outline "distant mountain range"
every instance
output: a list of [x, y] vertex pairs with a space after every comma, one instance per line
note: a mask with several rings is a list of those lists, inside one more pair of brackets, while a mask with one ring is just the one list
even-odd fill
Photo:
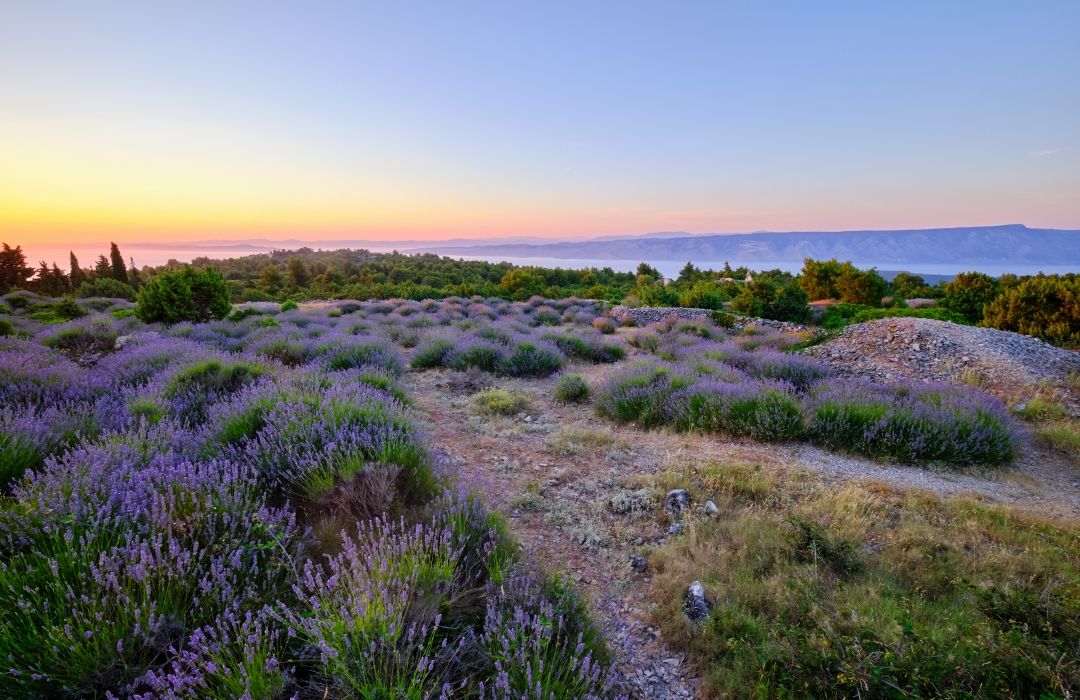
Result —
[[537, 243], [484, 243], [464, 245], [431, 244], [411, 250], [450, 255], [525, 258], [668, 261], [728, 261], [732, 263], [765, 263], [798, 262], [806, 258], [849, 260], [884, 265], [907, 265], [923, 263], [972, 265], [989, 264], [1080, 266], [1080, 230], [1038, 229], [1014, 224], [1001, 226], [903, 230], [871, 230], [828, 232], [765, 232], [730, 234], [682, 234], [664, 233], [563, 242]]

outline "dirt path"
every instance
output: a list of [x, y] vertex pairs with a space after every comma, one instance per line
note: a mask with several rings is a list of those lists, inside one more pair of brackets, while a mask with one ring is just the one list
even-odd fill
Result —
[[[567, 574], [592, 603], [635, 698], [677, 698], [694, 696], [697, 682], [679, 654], [671, 651], [648, 622], [648, 572], [636, 573], [629, 562], [643, 547], [660, 545], [668, 535], [650, 494], [641, 488], [643, 477], [662, 473], [683, 460], [752, 463], [780, 467], [791, 473], [813, 472], [830, 481], [870, 480], [901, 488], [914, 487], [945, 494], [969, 494], [1038, 511], [1042, 516], [1080, 516], [1080, 472], [1056, 456], [1031, 447], [1013, 470], [988, 474], [959, 474], [898, 465], [886, 465], [827, 452], [806, 444], [772, 445], [715, 436], [678, 434], [667, 430], [643, 431], [598, 419], [590, 406], [561, 405], [550, 400], [554, 380], [509, 380], [442, 370], [407, 374], [408, 390], [436, 446], [471, 485], [487, 494], [492, 506], [507, 516], [513, 532], [529, 556], [551, 570]], [[533, 406], [525, 414], [507, 418], [478, 416], [471, 406], [470, 395], [485, 385], [496, 385], [528, 393]], [[611, 367], [584, 365], [575, 368], [595, 387]]]

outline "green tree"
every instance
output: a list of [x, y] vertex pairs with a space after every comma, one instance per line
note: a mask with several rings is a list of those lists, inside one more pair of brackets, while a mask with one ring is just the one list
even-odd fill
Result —
[[1057, 276], [1040, 275], [1027, 279], [1003, 293], [986, 307], [983, 325], [1003, 330], [1007, 330], [1031, 335], [1052, 343], [1074, 347], [1080, 346], [1080, 276], [1075, 275]]
[[684, 267], [680, 271], [678, 279], [679, 283], [692, 283], [701, 278], [702, 274], [701, 270], [688, 261]]
[[985, 307], [993, 302], [1001, 293], [999, 282], [992, 277], [981, 272], [966, 272], [958, 275], [950, 282], [945, 285], [942, 305], [961, 314], [971, 322], [976, 323], [983, 319]]
[[288, 260], [287, 271], [290, 284], [294, 287], [301, 288], [307, 285], [310, 279], [308, 270], [301, 257], [293, 257]]
[[893, 295], [901, 298], [908, 299], [927, 296], [930, 290], [923, 277], [907, 272], [899, 272], [893, 279], [891, 283], [891, 288]]
[[715, 283], [707, 280], [700, 280], [684, 291], [679, 296], [679, 305], [685, 307], [711, 309], [715, 310], [722, 309], [726, 298]]
[[133, 258], [129, 258], [128, 277], [128, 282], [133, 288], [138, 289], [141, 285], [142, 282], [140, 272], [134, 263]]
[[70, 271], [69, 278], [72, 289], [77, 289], [81, 284], [87, 280], [87, 276], [80, 266], [76, 256], [73, 251], [69, 251], [70, 255]]
[[110, 243], [110, 275], [115, 279], [125, 284], [129, 282], [126, 265], [116, 243]]
[[840, 296], [836, 288], [836, 280], [844, 269], [837, 260], [817, 261], [810, 258], [806, 258], [799, 277], [799, 284], [806, 292], [809, 298], [813, 300], [828, 299], [835, 299]]
[[175, 323], [181, 321], [192, 321], [196, 322], [224, 318], [230, 310], [229, 294], [227, 284], [219, 271], [211, 267], [199, 269], [189, 266], [159, 273], [145, 282], [139, 293], [135, 311], [136, 315], [145, 322]]
[[863, 271], [856, 268], [850, 263], [845, 262], [841, 266], [841, 271], [835, 280], [835, 289], [841, 301], [845, 303], [859, 304], [877, 307], [881, 305], [881, 301], [886, 292], [887, 282], [873, 269]]
[[640, 262], [636, 270], [636, 276], [639, 277], [646, 276], [656, 280], [661, 278], [660, 272], [654, 267], [644, 262]]
[[741, 292], [732, 302], [733, 310], [746, 315], [804, 324], [809, 320], [808, 296], [805, 290], [794, 280], [768, 275], [757, 275], [752, 282], [746, 284]]
[[96, 261], [94, 271], [95, 276], [99, 278], [106, 277], [112, 277], [112, 267], [108, 258], [104, 255], [99, 255]]
[[28, 280], [33, 275], [34, 270], [26, 265], [26, 259], [20, 245], [13, 248], [4, 242], [0, 251], [0, 293], [5, 293], [14, 287], [25, 287]]

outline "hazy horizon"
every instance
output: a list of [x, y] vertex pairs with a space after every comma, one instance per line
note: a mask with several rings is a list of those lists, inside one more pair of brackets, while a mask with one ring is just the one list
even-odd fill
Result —
[[41, 1], [6, 3], [0, 20], [0, 239], [20, 243], [309, 237], [398, 240], [537, 236], [563, 238], [669, 231], [716, 232], [930, 228], [1005, 221], [1050, 228], [1080, 228], [1080, 41], [1080, 3], [867, 5], [859, 3], [754, 5], [595, 3], [388, 6], [326, 1], [299, 8], [261, 3], [83, 4]]

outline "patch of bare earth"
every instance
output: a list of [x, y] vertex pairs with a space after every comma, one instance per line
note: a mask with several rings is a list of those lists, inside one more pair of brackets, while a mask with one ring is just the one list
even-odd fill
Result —
[[[696, 696], [698, 685], [693, 671], [648, 622], [649, 571], [636, 572], [629, 562], [646, 548], [660, 545], [670, 536], [658, 495], [641, 487], [647, 477], [668, 471], [682, 462], [752, 463], [778, 468], [795, 480], [808, 471], [839, 484], [853, 480], [883, 482], [895, 488], [918, 488], [944, 495], [965, 494], [1034, 511], [1044, 516], [1080, 516], [1080, 474], [1060, 456], [1032, 444], [1018, 463], [1008, 470], [963, 473], [873, 462], [865, 459], [828, 452], [806, 444], [772, 445], [714, 435], [682, 434], [667, 430], [646, 431], [597, 418], [591, 405], [560, 405], [551, 399], [555, 379], [515, 380], [443, 370], [408, 373], [408, 389], [434, 443], [463, 478], [486, 493], [493, 507], [505, 515], [527, 554], [550, 570], [565, 573], [589, 600], [607, 635], [632, 698], [671, 698]], [[511, 417], [480, 415], [473, 406], [470, 395], [491, 384], [526, 393], [531, 409]], [[614, 367], [584, 365], [573, 367], [595, 388]]]

